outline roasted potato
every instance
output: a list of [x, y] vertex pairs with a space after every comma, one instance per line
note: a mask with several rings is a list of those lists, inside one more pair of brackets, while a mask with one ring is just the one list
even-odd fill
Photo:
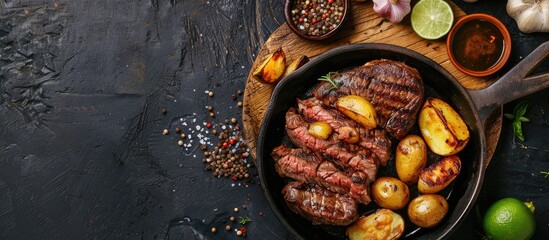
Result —
[[377, 115], [375, 110], [372, 104], [367, 100], [359, 96], [355, 95], [348, 95], [339, 98], [336, 103], [337, 109], [350, 118], [360, 124], [369, 129], [375, 128], [377, 125]]
[[408, 216], [411, 221], [415, 224], [420, 227], [427, 228], [433, 227], [440, 223], [446, 215], [448, 211], [448, 204], [445, 198], [440, 195], [436, 194], [425, 194], [427, 195], [422, 195], [415, 198], [411, 201], [408, 207]]
[[401, 209], [405, 207], [409, 200], [410, 194], [408, 186], [401, 181], [395, 178], [391, 177], [380, 177], [374, 181], [371, 188], [371, 192], [374, 200], [377, 204], [383, 208], [387, 208], [392, 210], [396, 210]]
[[262, 82], [271, 84], [279, 81], [282, 77], [285, 71], [286, 65], [285, 59], [285, 55], [281, 47], [276, 50], [276, 51], [270, 54], [266, 57], [264, 62], [256, 68], [252, 75], [255, 79]]
[[464, 148], [468, 142], [470, 137], [470, 134], [466, 124], [461, 117], [449, 104], [438, 98], [428, 98], [423, 107], [419, 115], [419, 127], [424, 139], [431, 150], [435, 153], [442, 156], [447, 156], [456, 154]]
[[338, 129], [338, 134], [340, 135], [337, 137], [347, 143], [357, 143], [360, 139], [358, 131], [356, 128], [348, 126], [343, 126]]
[[283, 75], [284, 77], [302, 66], [309, 61], [309, 59], [306, 55], [302, 55], [301, 57], [294, 60], [291, 64], [287, 66]]
[[426, 166], [427, 160], [427, 147], [424, 142], [422, 138], [416, 135], [409, 135], [402, 139], [397, 146], [395, 159], [396, 169], [397, 174], [400, 180], [409, 185], [417, 182], [419, 178], [420, 172]]
[[445, 158], [429, 166], [421, 171], [418, 182], [418, 190], [422, 193], [435, 193], [445, 188], [456, 178], [460, 171], [461, 167], [461, 162], [458, 156], [452, 155]]
[[308, 129], [308, 133], [314, 137], [319, 139], [323, 139], [324, 140], [328, 138], [332, 132], [333, 131], [330, 125], [324, 122], [316, 122], [309, 125]]
[[346, 229], [350, 240], [387, 240], [398, 239], [404, 231], [404, 227], [405, 227], [403, 218], [398, 214], [388, 209], [379, 209], [374, 213], [362, 218], [361, 218], [352, 225]]

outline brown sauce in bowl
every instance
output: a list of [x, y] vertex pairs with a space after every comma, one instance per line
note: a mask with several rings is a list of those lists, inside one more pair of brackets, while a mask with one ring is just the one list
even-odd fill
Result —
[[458, 28], [453, 39], [451, 48], [456, 61], [462, 66], [470, 70], [479, 71], [487, 70], [497, 64], [503, 55], [503, 53], [505, 46], [503, 35], [496, 25], [488, 21], [480, 19], [476, 19], [464, 23]]

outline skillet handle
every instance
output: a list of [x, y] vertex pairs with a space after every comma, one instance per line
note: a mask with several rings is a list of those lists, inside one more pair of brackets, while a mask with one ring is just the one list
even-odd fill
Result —
[[484, 89], [476, 90], [469, 89], [467, 90], [477, 108], [482, 123], [484, 124], [490, 113], [498, 107], [519, 98], [533, 93], [549, 87], [549, 72], [531, 76], [527, 76], [531, 73], [549, 56], [549, 41], [542, 44], [537, 48], [502, 77], [493, 84]]

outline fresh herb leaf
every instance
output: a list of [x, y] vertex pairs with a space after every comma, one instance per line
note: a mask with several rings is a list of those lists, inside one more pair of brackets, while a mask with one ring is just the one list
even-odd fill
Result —
[[239, 219], [239, 223], [242, 225], [246, 225], [248, 223], [253, 221], [247, 216], [240, 216]]
[[514, 114], [506, 113], [505, 112], [504, 116], [509, 119], [512, 120], [516, 117], [515, 116]]
[[547, 171], [540, 171], [541, 174], [545, 175], [544, 178], [547, 178], [549, 175], [549, 170]]
[[512, 124], [515, 136], [522, 141], [524, 141], [525, 140], [522, 129], [522, 122], [529, 122], [529, 118], [523, 117], [526, 112], [528, 105], [527, 101], [522, 101], [515, 107], [514, 112], [513, 114], [507, 113], [504, 114], [505, 117], [513, 121], [513, 123]]
[[335, 72], [330, 72], [327, 74], [317, 79], [320, 81], [324, 81], [329, 82], [332, 86], [329, 90], [329, 91], [338, 87], [338, 85], [332, 78], [332, 76], [338, 73], [337, 71]]

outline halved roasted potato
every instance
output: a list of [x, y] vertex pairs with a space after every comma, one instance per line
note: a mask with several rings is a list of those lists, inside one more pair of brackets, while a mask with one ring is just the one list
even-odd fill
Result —
[[419, 115], [419, 127], [424, 139], [431, 150], [435, 153], [442, 156], [447, 156], [456, 154], [462, 150], [465, 147], [469, 140], [470, 136], [467, 126], [461, 117], [449, 104], [438, 98], [428, 98], [423, 107]]
[[291, 64], [287, 66], [283, 75], [284, 77], [302, 66], [309, 61], [309, 59], [306, 55], [302, 55], [302, 56], [294, 60]]
[[339, 98], [336, 103], [337, 109], [350, 118], [360, 124], [369, 129], [375, 128], [377, 125], [377, 115], [373, 105], [367, 100], [360, 96], [356, 95], [348, 95]]
[[396, 171], [398, 176], [400, 180], [409, 185], [417, 182], [419, 178], [420, 172], [426, 166], [427, 160], [427, 147], [423, 139], [416, 135], [409, 135], [402, 139], [399, 143], [396, 149], [395, 163], [396, 167]]
[[374, 213], [362, 218], [361, 218], [352, 225], [346, 229], [350, 240], [387, 240], [398, 239], [404, 231], [405, 224], [403, 218], [398, 214], [388, 209], [379, 209]]
[[257, 80], [266, 83], [276, 83], [280, 80], [284, 73], [286, 68], [285, 55], [281, 47], [276, 50], [276, 51], [270, 54], [266, 57], [264, 62], [256, 68], [252, 75]]
[[452, 155], [445, 158], [437, 162], [422, 170], [419, 177], [418, 186], [418, 190], [422, 193], [435, 193], [443, 189], [451, 183], [457, 176], [460, 172], [461, 166], [461, 162], [458, 156]]

